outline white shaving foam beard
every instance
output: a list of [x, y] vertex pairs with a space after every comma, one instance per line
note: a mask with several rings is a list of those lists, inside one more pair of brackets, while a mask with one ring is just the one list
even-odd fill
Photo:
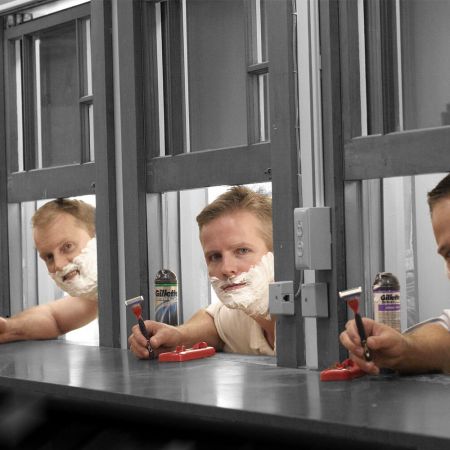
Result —
[[[274, 282], [274, 260], [273, 253], [269, 252], [262, 257], [260, 261], [247, 272], [242, 273], [225, 281], [220, 280], [214, 276], [210, 278], [211, 283], [220, 301], [229, 308], [242, 310], [251, 317], [259, 316], [266, 319], [270, 319], [269, 308], [269, 283]], [[231, 284], [238, 284], [245, 283], [243, 287], [238, 288], [234, 290], [226, 291], [222, 288]]]
[[[97, 261], [96, 238], [94, 237], [88, 242], [86, 246], [77, 257], [74, 258], [72, 262], [66, 265], [62, 270], [55, 273], [50, 273], [51, 277], [60, 288], [73, 297], [90, 297], [97, 298]], [[64, 276], [75, 270], [79, 272], [72, 278], [68, 280], [64, 280]]]

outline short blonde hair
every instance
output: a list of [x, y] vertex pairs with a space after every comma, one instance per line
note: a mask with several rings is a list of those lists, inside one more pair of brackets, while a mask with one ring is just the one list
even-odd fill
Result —
[[33, 228], [44, 228], [47, 226], [61, 214], [65, 213], [74, 217], [78, 223], [86, 229], [91, 237], [94, 237], [96, 233], [95, 218], [95, 207], [81, 200], [59, 198], [46, 203], [35, 212], [32, 218], [32, 224]]
[[233, 186], [204, 208], [196, 218], [200, 232], [204, 226], [213, 220], [224, 215], [237, 211], [246, 211], [252, 213], [261, 222], [261, 233], [269, 251], [273, 251], [272, 218], [272, 199], [266, 194], [259, 193], [243, 186]]

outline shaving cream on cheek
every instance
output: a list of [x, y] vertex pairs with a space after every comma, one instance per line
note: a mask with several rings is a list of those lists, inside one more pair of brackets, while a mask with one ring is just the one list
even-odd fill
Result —
[[[94, 236], [87, 244], [78, 256], [74, 258], [72, 262], [66, 265], [62, 270], [55, 273], [50, 273], [51, 277], [59, 287], [71, 296], [76, 297], [90, 297], [97, 298], [97, 260], [96, 239]], [[66, 280], [63, 278], [72, 271], [77, 271], [77, 275]]]
[[[210, 278], [212, 286], [221, 302], [230, 309], [239, 309], [251, 316], [261, 316], [265, 318], [270, 318], [269, 311], [269, 283], [274, 282], [274, 260], [273, 253], [269, 252], [261, 258], [259, 263], [254, 266], [247, 272], [238, 275], [225, 281], [219, 279], [215, 277]], [[224, 288], [233, 284], [243, 284], [243, 286], [226, 291]]]

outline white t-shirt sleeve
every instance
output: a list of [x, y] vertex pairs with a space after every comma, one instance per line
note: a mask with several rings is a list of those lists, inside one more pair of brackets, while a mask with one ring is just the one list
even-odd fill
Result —
[[405, 329], [405, 333], [408, 333], [414, 330], [423, 325], [431, 323], [435, 323], [440, 325], [442, 326], [449, 331], [450, 331], [450, 309], [445, 309], [440, 316], [428, 319], [410, 327], [406, 330]]
[[219, 301], [208, 306], [206, 310], [214, 319], [214, 323], [221, 339], [224, 343], [224, 352], [234, 353], [260, 355], [275, 355], [275, 351], [269, 345], [265, 337], [262, 329], [258, 323], [242, 311], [235, 309], [231, 309], [227, 307]]

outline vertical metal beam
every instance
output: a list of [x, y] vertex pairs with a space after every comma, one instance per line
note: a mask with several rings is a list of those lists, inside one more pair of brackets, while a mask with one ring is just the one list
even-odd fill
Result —
[[[125, 272], [125, 289], [127, 298], [143, 295], [146, 300], [144, 313], [145, 317], [149, 317], [148, 298], [149, 289], [148, 274], [146, 204], [146, 166], [145, 162], [144, 123], [145, 118], [142, 99], [144, 90], [141, 82], [142, 64], [142, 44], [141, 17], [143, 13], [140, 1], [117, 1], [118, 34], [120, 37], [118, 42], [119, 64], [120, 104], [122, 113], [120, 119], [122, 159], [123, 215], [124, 248]], [[128, 330], [135, 322], [129, 314], [126, 326]], [[150, 28], [149, 33], [154, 31]]]
[[371, 0], [365, 2], [365, 15], [367, 39], [367, 71], [369, 119], [368, 128], [369, 134], [386, 133], [398, 130], [398, 110], [396, 90], [396, 69], [397, 65], [396, 54], [396, 45], [395, 2], [390, 0]]
[[[3, 99], [0, 103], [0, 316], [10, 316], [9, 282], [8, 233], [8, 212], [7, 189], [7, 179], [6, 134], [5, 111], [5, 91], [4, 64], [0, 63], [0, 99]], [[4, 18], [0, 19], [0, 61], [5, 62], [3, 27]]]
[[145, 75], [145, 82], [142, 87], [146, 114], [144, 115], [145, 125], [145, 142], [147, 158], [157, 157], [160, 156], [160, 131], [164, 134], [164, 130], [160, 130], [159, 104], [158, 95], [159, 92], [164, 93], [164, 86], [159, 86], [158, 79], [158, 38], [156, 28], [157, 19], [156, 8], [154, 3], [145, 2], [142, 6], [142, 34], [141, 38], [143, 47], [142, 59], [143, 71]]
[[383, 132], [387, 133], [399, 130], [398, 84], [397, 69], [397, 51], [396, 28], [396, 10], [395, 1], [391, 0], [381, 0], [380, 11], [381, 30], [382, 78], [383, 117]]
[[[344, 142], [350, 141], [353, 137], [361, 135], [361, 100], [360, 77], [360, 39], [358, 27], [358, 0], [348, 0], [340, 4], [339, 16], [340, 22], [342, 93], [342, 126]], [[364, 279], [364, 241], [362, 211], [362, 185], [360, 181], [345, 183], [345, 231], [347, 286], [365, 286]], [[361, 312], [365, 312], [364, 301], [362, 301]]]
[[[293, 211], [299, 204], [298, 184], [297, 182], [298, 160], [295, 131], [295, 110], [294, 95], [293, 30], [292, 3], [288, 2], [268, 1], [267, 8], [269, 79], [270, 131], [273, 208], [273, 228], [275, 267], [275, 279], [279, 281], [284, 280], [294, 280], [294, 285], [298, 288], [299, 274], [295, 269], [294, 248]], [[295, 316], [280, 316], [277, 320], [276, 336], [277, 356], [277, 364], [281, 366], [297, 367], [305, 364], [304, 329], [300, 299], [295, 299]]]
[[322, 57], [323, 140], [325, 193], [325, 204], [331, 207], [332, 247], [332, 271], [325, 271], [317, 272], [316, 280], [327, 282], [329, 297], [329, 318], [317, 318], [318, 360], [319, 369], [326, 367], [337, 360], [342, 360], [345, 356], [345, 351], [339, 344], [339, 334], [346, 322], [346, 305], [338, 300], [337, 292], [345, 287], [345, 254], [344, 227], [344, 201], [343, 158], [341, 92], [339, 28], [339, 5], [338, 1], [321, 0], [319, 4], [320, 30]]
[[93, 75], [95, 147], [96, 163], [96, 193], [98, 261], [99, 270], [98, 277], [99, 299], [99, 326], [100, 346], [120, 347], [120, 326], [117, 231], [115, 157], [114, 126], [112, 39], [112, 25], [111, 0], [96, 0], [91, 3], [92, 43]]
[[359, 88], [360, 84], [359, 49], [358, 16], [358, 0], [348, 0], [340, 3], [339, 17], [340, 21], [341, 60], [342, 86], [342, 108], [343, 138], [345, 142], [357, 136], [361, 136], [361, 97]]
[[[359, 37], [357, 31], [358, 26], [357, 5], [352, 1], [341, 1], [340, 6], [342, 94], [343, 122], [343, 139], [346, 144], [357, 136], [361, 136], [366, 127], [370, 133], [381, 133], [394, 128], [398, 122], [395, 89], [395, 76], [391, 76], [395, 59], [395, 39], [390, 39], [395, 28], [394, 1], [375, 0], [370, 2], [364, 2], [364, 39], [363, 44], [367, 75], [367, 86], [362, 95], [366, 96], [368, 108], [367, 115], [367, 123], [361, 123], [361, 110], [359, 102], [360, 90], [353, 87], [360, 85], [359, 76], [359, 50], [356, 43]], [[381, 269], [383, 257], [382, 215], [379, 214], [382, 196], [380, 180], [370, 180], [359, 182], [346, 182], [346, 235], [348, 239], [346, 245], [347, 286], [363, 286], [362, 313], [370, 314], [372, 310], [371, 301], [371, 285], [373, 274]]]
[[[33, 55], [32, 38], [29, 36], [22, 36], [22, 80], [17, 80], [17, 88], [21, 90], [20, 82], [22, 83], [23, 101], [23, 133], [24, 165], [24, 170], [30, 170], [36, 168], [37, 157], [36, 152], [37, 148], [36, 143], [35, 128], [35, 102], [34, 81], [35, 75], [32, 62], [34, 59]], [[40, 108], [40, 104], [36, 106]]]
[[[85, 25], [85, 20], [76, 19], [77, 66], [78, 64], [78, 96], [80, 99], [87, 94], [87, 87], [85, 77], [87, 70], [87, 64], [86, 40], [87, 38], [84, 31]], [[79, 123], [81, 140], [80, 143], [80, 162], [83, 163], [90, 161], [90, 134], [94, 130], [90, 130], [88, 110], [89, 107], [87, 103], [80, 101], [79, 104]]]
[[166, 5], [165, 14], [163, 18], [164, 22], [163, 37], [164, 71], [165, 77], [165, 97], [166, 153], [172, 155], [183, 153], [184, 149], [184, 134], [183, 105], [184, 101], [183, 92], [183, 78], [182, 39], [181, 7], [180, 0], [167, 0]]
[[375, 134], [383, 132], [383, 128], [382, 103], [383, 99], [381, 94], [382, 90], [382, 60], [380, 44], [381, 40], [380, 7], [380, 0], [364, 1], [364, 12], [365, 22], [364, 26], [366, 34], [366, 55], [367, 77], [368, 130], [368, 134]]

